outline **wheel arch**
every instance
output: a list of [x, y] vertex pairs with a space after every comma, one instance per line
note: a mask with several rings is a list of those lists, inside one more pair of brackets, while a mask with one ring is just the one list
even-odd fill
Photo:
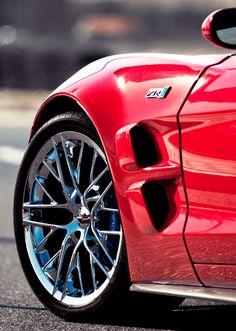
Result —
[[43, 125], [54, 117], [67, 112], [72, 111], [83, 113], [91, 123], [94, 127], [94, 124], [84, 107], [72, 96], [64, 94], [59, 94], [61, 95], [54, 95], [48, 98], [42, 105], [38, 111], [35, 117], [34, 122], [32, 126], [30, 136], [30, 141], [35, 134]]
[[[169, 264], [166, 272], [166, 259], [160, 260], [157, 248], [151, 259], [152, 263], [147, 268], [147, 262], [150, 258], [150, 252], [152, 252], [153, 242], [156, 248], [162, 246], [164, 241], [169, 245], [167, 236], [157, 231], [153, 222], [147, 211], [142, 191], [143, 183], [152, 176], [156, 180], [157, 165], [153, 169], [149, 167], [150, 176], [145, 168], [139, 167], [135, 159], [130, 132], [133, 127], [143, 123], [149, 124], [159, 138], [159, 121], [161, 131], [163, 124], [168, 132], [178, 133], [177, 120], [177, 113], [191, 85], [196, 79], [201, 67], [197, 71], [190, 68], [186, 71], [186, 66], [177, 64], [177, 68], [174, 63], [169, 69], [169, 63], [144, 65], [142, 62], [133, 67], [133, 63], [122, 68], [113, 61], [111, 66], [92, 75], [75, 82], [68, 82], [57, 89], [43, 104], [36, 115], [31, 134], [31, 138], [43, 124], [52, 118], [68, 111], [83, 112], [93, 125], [103, 145], [112, 176], [119, 206], [124, 234], [125, 249], [127, 253], [127, 268], [131, 281], [155, 280], [157, 274], [161, 274], [159, 279], [166, 281], [170, 277], [178, 280], [183, 278], [182, 265], [187, 270], [190, 282], [195, 282], [195, 276], [185, 251], [185, 247], [181, 236], [182, 228], [185, 218], [182, 214], [178, 217], [179, 227], [172, 230], [174, 237], [176, 249], [180, 258], [180, 267], [177, 273], [173, 273], [177, 266], [174, 256], [168, 256], [173, 262], [173, 269], [169, 268]], [[151, 98], [146, 98], [147, 91], [153, 87], [153, 80], [158, 87], [171, 86], [171, 93], [165, 99]], [[172, 76], [166, 75], [166, 70], [172, 69]], [[177, 152], [175, 162], [179, 163]], [[177, 69], [182, 73], [176, 76]], [[185, 74], [184, 81], [181, 75]]]

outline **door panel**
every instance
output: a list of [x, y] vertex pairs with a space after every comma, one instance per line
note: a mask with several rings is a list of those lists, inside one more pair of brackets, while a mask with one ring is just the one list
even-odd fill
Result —
[[234, 265], [222, 265], [202, 264], [196, 264], [195, 267], [197, 273], [203, 283], [207, 286], [211, 286], [227, 288], [235, 288], [236, 286], [236, 266]]
[[[236, 264], [236, 86], [236, 58], [234, 56], [220, 65], [209, 68], [198, 82], [181, 112], [180, 119], [182, 138], [182, 154], [185, 182], [189, 208], [187, 224], [185, 230], [185, 238], [193, 263], [222, 264]], [[213, 277], [218, 265], [209, 269], [207, 276], [209, 282], [211, 272]]]

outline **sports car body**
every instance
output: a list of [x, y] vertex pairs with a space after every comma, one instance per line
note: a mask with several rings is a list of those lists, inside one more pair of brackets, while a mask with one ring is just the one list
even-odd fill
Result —
[[[26, 276], [35, 293], [47, 307], [60, 316], [69, 317], [92, 312], [116, 303], [118, 294], [126, 295], [127, 290], [165, 295], [169, 304], [180, 302], [174, 296], [218, 299], [236, 302], [236, 154], [234, 145], [236, 133], [236, 55], [187, 56], [158, 54], [127, 54], [108, 57], [97, 61], [82, 69], [53, 92], [39, 109], [32, 127], [30, 142], [19, 172], [15, 194], [15, 232], [19, 255]], [[235, 47], [236, 31], [229, 17], [235, 17], [235, 8], [215, 12], [204, 21], [203, 30], [205, 36], [213, 42], [228, 47]], [[225, 40], [226, 33], [215, 33], [230, 31], [230, 41]]]

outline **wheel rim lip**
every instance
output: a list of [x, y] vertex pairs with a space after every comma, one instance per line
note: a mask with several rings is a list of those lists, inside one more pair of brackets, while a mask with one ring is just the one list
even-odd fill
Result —
[[[110, 280], [108, 279], [96, 290], [93, 293], [83, 297], [77, 298], [69, 296], [65, 296], [61, 301], [61, 291], [57, 290], [55, 294], [53, 295], [53, 286], [50, 281], [46, 278], [44, 273], [39, 265], [38, 260], [34, 253], [33, 254], [34, 249], [32, 245], [32, 243], [29, 232], [28, 231], [25, 235], [26, 245], [29, 256], [31, 262], [34, 266], [34, 270], [37, 276], [41, 283], [47, 291], [50, 294], [58, 301], [63, 304], [74, 307], [83, 307], [90, 304], [91, 303], [98, 297], [99, 297], [104, 290], [107, 286], [109, 284]], [[115, 268], [113, 268], [112, 272], [112, 276], [114, 274]]]
[[[33, 244], [32, 235], [29, 230], [30, 227], [24, 227], [25, 231], [24, 231], [26, 247], [31, 264], [40, 282], [50, 295], [51, 294], [57, 300], [61, 303], [69, 306], [76, 307], [84, 307], [90, 304], [95, 300], [103, 293], [107, 286], [110, 282], [116, 270], [117, 261], [119, 260], [120, 256], [121, 248], [123, 240], [123, 235], [122, 226], [120, 220], [120, 236], [119, 243], [116, 255], [116, 265], [112, 267], [109, 273], [111, 278], [106, 278], [104, 282], [96, 289], [91, 293], [84, 296], [78, 297], [73, 297], [69, 295], [65, 295], [63, 299], [61, 299], [61, 291], [57, 290], [53, 294], [53, 287], [54, 287], [49, 279], [45, 274], [40, 265], [38, 258], [34, 252], [35, 248]], [[101, 148], [89, 137], [79, 132], [73, 131], [63, 131], [54, 135], [53, 138], [58, 136], [60, 134], [67, 136], [72, 134], [71, 139], [75, 137], [78, 141], [82, 141], [89, 146], [98, 152], [99, 156], [103, 159], [106, 164], [108, 165], [105, 155]], [[40, 163], [39, 162], [40, 158], [42, 161], [52, 148], [46, 145], [50, 145], [51, 137], [42, 145], [39, 151], [36, 155], [32, 163], [28, 173], [28, 177], [26, 181], [25, 190], [27, 185], [31, 182], [32, 174]], [[32, 188], [32, 183], [30, 185]]]

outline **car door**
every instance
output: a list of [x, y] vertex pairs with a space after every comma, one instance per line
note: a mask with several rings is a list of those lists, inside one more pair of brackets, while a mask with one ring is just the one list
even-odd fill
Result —
[[183, 170], [188, 204], [188, 215], [184, 233], [186, 245], [198, 276], [204, 285], [224, 287], [236, 287], [236, 56], [231, 56], [224, 62], [206, 70], [193, 89], [179, 116], [181, 135]]

